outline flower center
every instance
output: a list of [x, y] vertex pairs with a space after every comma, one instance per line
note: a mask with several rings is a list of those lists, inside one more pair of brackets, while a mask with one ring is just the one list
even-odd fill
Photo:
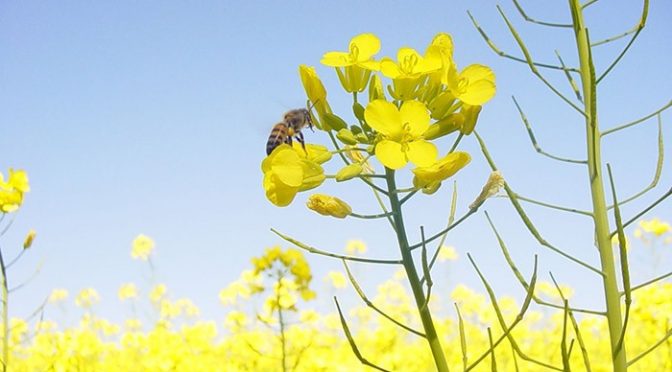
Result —
[[404, 58], [400, 63], [400, 69], [406, 74], [412, 74], [414, 69], [418, 62], [418, 56], [414, 54], [412, 54], [404, 57]]
[[359, 49], [357, 45], [351, 45], [350, 48], [350, 57], [352, 62], [358, 61], [359, 53]]

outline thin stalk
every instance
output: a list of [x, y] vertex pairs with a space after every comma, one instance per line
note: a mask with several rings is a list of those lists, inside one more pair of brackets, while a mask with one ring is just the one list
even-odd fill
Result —
[[2, 323], [3, 327], [2, 338], [3, 343], [2, 354], [2, 371], [5, 372], [8, 370], [9, 358], [9, 331], [10, 333], [8, 318], [8, 294], [9, 296], [6, 269], [1, 248], [0, 251], [0, 268], [2, 291]]
[[[395, 223], [399, 248], [402, 258], [403, 265], [408, 278], [425, 332], [426, 338], [428, 342], [438, 371], [442, 372], [449, 371], [448, 365], [428, 307], [423, 307], [425, 300], [425, 296], [423, 290], [413, 259], [409, 245], [404, 225], [402, 209], [399, 199], [396, 193], [390, 192], [388, 195], [391, 209], [394, 214], [393, 219]], [[395, 171], [386, 167], [386, 176], [388, 191], [396, 190]]]
[[585, 26], [581, 6], [579, 0], [569, 0], [574, 26], [574, 30], [581, 71], [581, 81], [585, 103], [584, 113], [585, 117], [587, 146], [588, 172], [593, 210], [593, 216], [600, 259], [604, 292], [605, 297], [611, 349], [613, 355], [612, 364], [615, 372], [625, 372], [627, 368], [626, 350], [625, 345], [618, 350], [619, 337], [623, 327], [620, 303], [620, 295], [618, 290], [613, 250], [611, 244], [610, 233], [601, 167], [600, 135], [597, 117], [596, 90], [597, 85], [588, 32]]
[[[285, 329], [285, 325], [282, 308], [280, 305], [280, 288], [279, 288], [276, 296], [276, 300], [278, 307], [278, 318], [280, 329], [280, 336], [282, 357], [281, 359], [282, 367], [282, 371], [285, 372], [287, 371], [287, 357], [286, 342]], [[282, 275], [278, 279], [278, 284], [282, 287]]]

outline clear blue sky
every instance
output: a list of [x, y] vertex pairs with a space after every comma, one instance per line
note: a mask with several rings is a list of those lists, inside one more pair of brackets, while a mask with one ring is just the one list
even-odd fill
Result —
[[[251, 257], [274, 245], [288, 246], [270, 232], [271, 226], [323, 249], [342, 251], [347, 239], [360, 238], [369, 244], [369, 256], [393, 257], [399, 253], [385, 223], [326, 219], [304, 208], [306, 194], [301, 194], [289, 208], [276, 208], [263, 197], [260, 166], [269, 129], [287, 109], [303, 106], [305, 98], [297, 71], [298, 64], [315, 65], [329, 91], [332, 107], [348, 119], [349, 99], [338, 84], [334, 71], [318, 64], [323, 52], [345, 49], [351, 36], [372, 31], [383, 41], [380, 56], [394, 55], [398, 47], [409, 46], [423, 50], [437, 31], [453, 34], [457, 65], [489, 64], [497, 74], [498, 95], [485, 107], [478, 126], [510, 185], [522, 194], [574, 207], [588, 208], [586, 170], [553, 162], [534, 153], [510, 97], [515, 94], [535, 126], [540, 144], [554, 154], [583, 158], [583, 125], [580, 118], [543, 87], [524, 65], [497, 57], [483, 42], [465, 14], [468, 7], [501, 48], [520, 55], [493, 2], [435, 1], [418, 5], [412, 2], [181, 2], [177, 1], [145, 2], [24, 1], [0, 3], [0, 169], [21, 168], [29, 172], [32, 189], [11, 230], [0, 241], [6, 256], [13, 257], [29, 227], [39, 234], [32, 251], [10, 271], [10, 285], [22, 282], [41, 264], [39, 276], [12, 298], [13, 315], [25, 316], [56, 287], [67, 288], [73, 295], [84, 287], [95, 287], [104, 299], [97, 313], [116, 318], [120, 312], [116, 292], [121, 283], [133, 281], [142, 286], [147, 267], [129, 256], [132, 239], [141, 232], [156, 239], [156, 279], [167, 284], [173, 298], [187, 296], [194, 300], [208, 319], [223, 319], [224, 309], [218, 303], [217, 292], [249, 266]], [[653, 112], [672, 98], [672, 26], [672, 3], [654, 0], [651, 4], [648, 23], [638, 42], [600, 88], [601, 126], [607, 128]], [[481, 212], [447, 239], [463, 257], [437, 285], [444, 299], [458, 281], [482, 290], [464, 254], [471, 251], [481, 266], [487, 268], [498, 293], [521, 296]], [[524, 272], [530, 273], [532, 255], [539, 251], [544, 279], [552, 269], [560, 280], [579, 289], [577, 305], [592, 306], [601, 286], [584, 285], [592, 275], [539, 248], [524, 228], [505, 199], [488, 201], [487, 206]], [[652, 121], [605, 140], [604, 158], [613, 163], [621, 195], [630, 195], [648, 184], [655, 168], [656, 123]], [[598, 264], [588, 220], [560, 215], [529, 206], [528, 210], [548, 240], [590, 262]], [[559, 50], [568, 64], [576, 65], [571, 30], [546, 28], [524, 23], [509, 2], [502, 4], [538, 61], [555, 63], [554, 48]], [[599, 2], [590, 7], [586, 17], [594, 41], [632, 28], [639, 16], [640, 2]], [[420, 195], [409, 206], [407, 225], [416, 229], [422, 223], [430, 232], [446, 222], [451, 191], [448, 183], [433, 198]], [[461, 215], [489, 174], [472, 137], [462, 143], [473, 155], [473, 163], [458, 176]], [[356, 182], [321, 188], [346, 200], [360, 213], [375, 212], [370, 192]], [[571, 18], [564, 2], [554, 6], [523, 0], [532, 16], [562, 23]], [[669, 166], [663, 173], [660, 189], [623, 209], [627, 217], [660, 195], [672, 182]], [[325, 287], [321, 277], [341, 264], [311, 255], [318, 291]], [[597, 69], [604, 69], [625, 44], [623, 40], [596, 50]], [[392, 271], [359, 269], [368, 290], [392, 275]], [[671, 220], [672, 209], [668, 200], [651, 214]], [[571, 93], [562, 75], [544, 71], [567, 95]], [[671, 114], [663, 114], [665, 136], [672, 139]], [[307, 132], [308, 142], [327, 143], [325, 134]], [[638, 279], [652, 275], [644, 254]]]

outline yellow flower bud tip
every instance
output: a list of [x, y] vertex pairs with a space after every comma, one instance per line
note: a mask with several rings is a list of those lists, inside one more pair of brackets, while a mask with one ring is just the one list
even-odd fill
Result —
[[357, 163], [353, 163], [343, 168], [337, 172], [335, 178], [337, 182], [342, 182], [354, 178], [358, 176], [362, 173], [364, 168], [361, 164]]
[[338, 218], [344, 218], [353, 212], [351, 208], [347, 203], [340, 199], [332, 196], [321, 194], [312, 194], [307, 201], [307, 207], [312, 210], [313, 210], [322, 215], [335, 217]]
[[490, 174], [488, 179], [481, 192], [472, 204], [468, 205], [470, 209], [475, 209], [481, 206], [485, 200], [497, 194], [501, 188], [505, 186], [505, 181], [500, 171], [495, 171]]
[[29, 249], [32, 245], [36, 235], [36, 231], [33, 229], [31, 229], [26, 236], [23, 245], [23, 249]]

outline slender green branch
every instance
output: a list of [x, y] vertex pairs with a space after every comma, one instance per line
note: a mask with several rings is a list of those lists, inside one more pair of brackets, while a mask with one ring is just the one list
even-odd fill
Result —
[[654, 112], [643, 117], [627, 123], [623, 124], [602, 132], [601, 136], [603, 137], [612, 133], [628, 128], [641, 123], [653, 117], [658, 115], [672, 106], [672, 99], [670, 101], [660, 108]]
[[335, 296], [334, 295], [334, 300], [338, 311], [342, 327], [353, 352], [360, 362], [365, 365], [380, 371], [388, 372], [389, 370], [376, 365], [364, 358], [358, 348], [353, 338], [339, 304]]
[[625, 297], [624, 319], [623, 324], [616, 348], [613, 352], [612, 358], [622, 349], [625, 335], [629, 319], [630, 310], [632, 301], [631, 294], [631, 287], [625, 234], [622, 222], [620, 210], [615, 188], [611, 166], [607, 162], [607, 167], [614, 206], [614, 219], [616, 224], [618, 236], [622, 278]]
[[[659, 276], [650, 280], [640, 284], [631, 288], [631, 292], [635, 292], [634, 291], [642, 288], [669, 277], [672, 276], [672, 271], [665, 274]], [[622, 296], [626, 293], [624, 292], [625, 291], [621, 292], [621, 296]]]
[[427, 253], [425, 237], [424, 228], [422, 225], [420, 228], [421, 232], [422, 246], [421, 256], [421, 260], [423, 272], [423, 277], [421, 281], [426, 281], [427, 289], [425, 297], [425, 301], [422, 308], [426, 308], [430, 300], [433, 283], [431, 276], [431, 273], [427, 258]]
[[672, 337], [672, 328], [668, 329], [666, 333], [660, 340], [655, 343], [649, 348], [640, 354], [636, 357], [629, 361], [628, 360], [627, 366], [629, 367], [653, 351], [664, 342], [671, 337]]
[[[653, 178], [650, 184], [643, 189], [637, 193], [631, 196], [620, 202], [621, 205], [625, 204], [634, 200], [645, 194], [652, 189], [657, 186], [662, 172], [664, 157], [664, 148], [662, 127], [662, 123], [660, 119], [660, 115], [658, 115], [658, 154], [656, 167]], [[607, 207], [611, 210], [614, 206], [613, 204]]]
[[[487, 44], [493, 51], [493, 52], [502, 57], [526, 64], [529, 62], [526, 59], [514, 56], [500, 50], [494, 43], [483, 29], [482, 29], [473, 16], [470, 11], [466, 11], [471, 20], [474, 26]], [[538, 67], [543, 68], [558, 70], [566, 70], [572, 72], [579, 72], [579, 70], [575, 68], [565, 68], [565, 67], [548, 64], [533, 62], [534, 65]]]
[[[451, 207], [449, 216], [447, 224], [448, 227], [452, 225], [454, 221], [456, 211], [457, 199], [457, 181], [454, 182], [453, 192], [451, 200]], [[438, 257], [441, 248], [445, 242], [447, 235], [446, 231], [441, 237], [437, 245], [437, 247], [429, 263], [428, 269], [431, 271]], [[424, 275], [421, 281], [421, 285], [425, 283], [425, 279]], [[423, 236], [423, 241], [427, 242], [426, 241]]]
[[637, 38], [642, 30], [645, 26], [648, 15], [649, 0], [644, 0], [642, 14], [639, 23], [636, 27], [634, 34], [625, 47], [612, 63], [609, 66], [595, 81], [596, 86], [605, 78], [624, 56]]
[[[633, 217], [624, 223], [623, 226], [624, 228], [628, 226], [634, 222], [654, 208], [672, 194], [672, 189], [671, 187], [668, 191], [655, 201], [643, 210]], [[615, 231], [610, 234], [611, 238], [612, 237], [618, 232]]]
[[593, 215], [591, 212], [572, 208], [560, 206], [544, 202], [538, 201], [534, 199], [522, 196], [518, 193], [514, 193], [516, 198], [519, 200], [527, 202], [552, 209], [554, 209], [573, 213], [580, 214], [585, 216], [592, 217]]
[[373, 219], [384, 218], [392, 216], [392, 213], [388, 212], [380, 214], [370, 215], [362, 215], [353, 212], [349, 215], [356, 218], [365, 219]]
[[[2, 230], [1, 232], [0, 230], [0, 237], [4, 236], [13, 224], [15, 220], [16, 216], [13, 216], [12, 218]], [[5, 214], [3, 212], [3, 220]]]
[[[530, 284], [528, 284], [512, 259], [503, 239], [496, 228], [487, 211], [486, 210], [485, 214], [489, 224], [497, 239], [501, 250], [507, 263], [511, 269], [514, 275], [525, 290], [529, 290]], [[533, 294], [532, 298], [537, 304], [557, 309], [563, 309], [563, 305], [558, 305], [544, 300]], [[607, 315], [603, 312], [588, 309], [570, 308], [571, 311], [604, 316]]]
[[493, 341], [491, 327], [488, 327], [487, 329], [490, 348], [491, 354], [491, 370], [492, 372], [496, 372], [497, 370], [497, 366], [495, 352], [495, 346], [493, 345]]
[[[529, 218], [520, 204], [514, 192], [509, 186], [508, 182], [504, 184], [504, 188], [514, 208], [518, 213], [523, 222], [533, 236], [534, 236], [538, 243], [554, 252], [600, 275], [604, 275], [602, 271], [568, 254], [549, 243], [543, 238]], [[489, 153], [483, 140], [475, 130], [474, 133], [480, 146], [481, 150], [493, 172], [498, 169]]]
[[461, 349], [462, 357], [463, 370], [467, 370], [468, 359], [467, 352], [467, 348], [466, 335], [464, 327], [464, 321], [463, 319], [457, 303], [454, 303], [458, 317], [458, 323], [460, 338], [460, 345]]
[[400, 200], [400, 204], [402, 204], [402, 205], [406, 202], [412, 197], [419, 191], [419, 189], [413, 188], [413, 190], [411, 191], [405, 196]]
[[571, 320], [573, 329], [579, 344], [581, 350], [585, 368], [587, 372], [591, 371], [589, 356], [586, 346], [580, 331], [580, 328], [573, 313], [572, 309], [569, 305], [568, 300], [565, 296], [561, 288], [552, 273], [553, 272], [549, 272], [551, 278], [563, 302], [566, 306], [570, 320]]
[[[536, 359], [529, 356], [521, 350], [518, 344], [510, 333], [510, 327], [506, 325], [506, 322], [497, 303], [497, 299], [493, 290], [469, 253], [467, 255], [472, 265], [475, 269], [483, 284], [487, 292], [501, 328], [507, 335], [509, 342], [519, 356], [525, 360], [543, 367], [555, 370], [562, 371], [562, 369]], [[524, 308], [526, 309], [529, 305], [533, 296], [529, 292], [525, 302]], [[537, 261], [535, 255], [535, 274], [532, 279], [536, 282], [536, 273]], [[534, 286], [529, 287], [533, 290]]]
[[524, 112], [516, 100], [515, 96], [512, 96], [513, 101], [518, 111], [522, 121], [525, 126], [527, 130], [528, 136], [536, 152], [540, 154], [555, 160], [571, 163], [578, 164], [586, 164], [586, 160], [579, 160], [566, 158], [553, 155], [543, 150], [537, 141], [531, 126]]
[[353, 287], [359, 296], [362, 301], [369, 307], [393, 323], [409, 332], [421, 337], [426, 338], [425, 334], [410, 327], [398, 321], [383, 311], [374, 304], [366, 295], [357, 282], [349, 268], [347, 261], [343, 260], [342, 261], [349, 279]]
[[588, 1], [580, 7], [583, 9], [584, 9], [591, 5], [595, 3], [600, 0], [592, 0]]
[[545, 26], [551, 27], [566, 28], [572, 28], [572, 24], [566, 24], [547, 22], [536, 20], [528, 16], [522, 7], [517, 0], [513, 0], [513, 2], [515, 6], [521, 15], [526, 21], [540, 25]]
[[[529, 307], [536, 286], [537, 274], [537, 257], [535, 254], [535, 264], [533, 274], [530, 281], [531, 285], [527, 292], [526, 297], [518, 314], [510, 326], [505, 329], [502, 335], [492, 345], [489, 349], [482, 353], [480, 357], [478, 358], [465, 369], [465, 372], [469, 371], [474, 368], [483, 360], [487, 357], [491, 350], [498, 346], [502, 341], [510, 336], [510, 334], [517, 324], [519, 324], [523, 319], [526, 312]], [[466, 363], [466, 339], [465, 341], [465, 346], [463, 350], [463, 363]], [[514, 360], [517, 352], [516, 348], [512, 345]], [[458, 308], [458, 315], [461, 320], [461, 316]]]
[[11, 293], [16, 291], [26, 286], [38, 276], [40, 272], [42, 267], [42, 263], [40, 263], [30, 277], [21, 283], [13, 287], [8, 289], [8, 293]]
[[563, 322], [563, 326], [561, 338], [561, 353], [563, 365], [563, 371], [571, 371], [569, 359], [570, 353], [568, 351], [566, 342], [567, 332], [567, 323], [569, 311], [568, 306], [568, 301], [564, 300]]
[[8, 290], [8, 280], [1, 246], [0, 249], [0, 275], [2, 298], [1, 297], [2, 305], [2, 339], [3, 343], [2, 350], [2, 367], [4, 372], [8, 371], [9, 359], [9, 340], [10, 332], [9, 325], [8, 302], [9, 291]]
[[564, 95], [547, 80], [537, 69], [529, 52], [522, 39], [513, 25], [509, 20], [500, 6], [497, 6], [498, 11], [504, 20], [512, 35], [516, 41], [525, 57], [525, 59], [532, 73], [536, 76], [554, 93], [566, 103], [579, 113], [584, 116], [586, 115], [584, 111]]
[[[564, 73], [578, 101], [583, 102], [583, 99], [580, 91], [576, 82], [573, 77], [569, 72], [565, 70]], [[564, 61], [563, 60], [558, 50], [556, 48], [555, 53], [561, 65], [561, 66], [565, 67]]]
[[26, 251], [26, 249], [23, 249], [6, 265], [6, 269], [8, 269], [16, 263], [23, 255]]
[[286, 235], [283, 234], [273, 228], [270, 230], [284, 240], [291, 243], [300, 248], [312, 253], [326, 256], [350, 261], [369, 263], [376, 264], [394, 264], [398, 265], [403, 264], [401, 260], [370, 259], [353, 256], [349, 256], [337, 254], [321, 250], [307, 245]]
[[451, 147], [449, 151], [449, 153], [453, 153], [457, 148], [457, 147], [461, 141], [463, 139], [464, 135], [463, 133], [460, 133], [457, 137], [455, 141]]
[[[470, 210], [455, 222], [444, 229], [428, 238], [423, 242], [429, 243], [441, 237], [464, 221], [478, 210], [474, 208]], [[422, 246], [422, 242], [411, 245], [408, 249], [412, 250], [416, 249]]]
[[[341, 150], [339, 145], [335, 137], [331, 131], [329, 131], [328, 134], [331, 140], [339, 155], [342, 159], [346, 165], [349, 165], [350, 163], [340, 150]], [[382, 193], [387, 196], [388, 192], [382, 188], [376, 185], [371, 181], [362, 175], [356, 177], [361, 180], [368, 185], [378, 192]]]

